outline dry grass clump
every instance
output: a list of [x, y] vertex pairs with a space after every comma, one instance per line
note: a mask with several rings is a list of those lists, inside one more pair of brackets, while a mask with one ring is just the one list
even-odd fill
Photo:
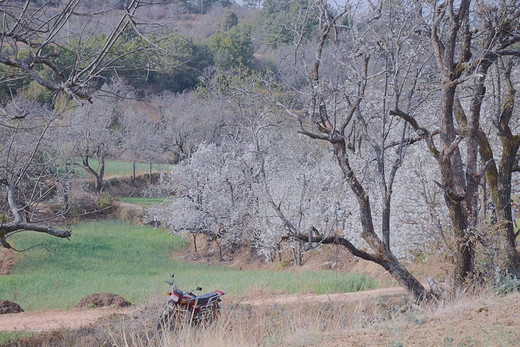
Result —
[[117, 345], [140, 346], [230, 346], [292, 346], [315, 345], [322, 343], [329, 337], [342, 332], [369, 326], [389, 318], [388, 311], [382, 309], [376, 301], [353, 304], [329, 303], [300, 306], [288, 305], [253, 307], [239, 304], [224, 308], [221, 315], [217, 321], [206, 327], [197, 327], [185, 326], [175, 333], [167, 331], [155, 334], [149, 330], [143, 331], [142, 327], [126, 322], [120, 329], [111, 332], [112, 343]]
[[338, 335], [336, 339], [328, 341], [324, 346], [364, 346], [368, 345], [415, 346], [517, 346], [520, 339], [520, 332], [517, 328], [520, 324], [520, 293], [516, 292], [502, 297], [496, 296], [494, 292], [487, 289], [482, 289], [471, 292], [453, 294], [450, 298], [431, 306], [415, 307], [395, 315], [389, 319], [369, 327]]
[[140, 312], [130, 316], [115, 315], [104, 319], [94, 326], [73, 331], [62, 330], [44, 333], [7, 344], [7, 346], [206, 346], [292, 346], [317, 345], [342, 332], [370, 326], [375, 323], [389, 318], [386, 307], [375, 301], [352, 304], [331, 303], [300, 306], [287, 305], [255, 307], [239, 304], [225, 305], [218, 320], [206, 327], [183, 326], [176, 332], [165, 331], [157, 332], [155, 328], [161, 308], [155, 303], [143, 308]]
[[169, 331], [157, 332], [155, 327], [161, 307], [159, 303], [151, 304], [132, 316], [114, 316], [99, 322], [96, 326], [76, 331], [59, 331], [20, 340], [18, 344], [8, 345], [39, 346], [179, 346], [185, 347], [194, 346], [342, 346], [388, 345], [393, 346], [424, 345], [428, 346], [447, 345], [493, 345], [512, 346], [520, 340], [520, 332], [517, 328], [520, 324], [520, 294], [516, 293], [502, 297], [498, 297], [487, 291], [482, 293], [462, 294], [433, 306], [418, 307], [409, 303], [405, 297], [386, 297], [354, 303], [337, 303], [330, 302], [317, 304], [260, 306], [256, 307], [239, 304], [225, 304], [221, 315], [217, 321], [206, 327], [184, 326], [174, 333]]

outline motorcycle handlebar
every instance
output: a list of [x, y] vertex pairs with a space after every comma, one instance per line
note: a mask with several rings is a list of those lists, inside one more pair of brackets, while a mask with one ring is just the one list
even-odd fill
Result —
[[[163, 281], [166, 283], [171, 286], [174, 286], [174, 282], [173, 281], [169, 282], [171, 281]], [[202, 287], [198, 287], [194, 290], [197, 291], [202, 291]], [[197, 296], [191, 292], [187, 292], [187, 293], [192, 295], [193, 296]], [[169, 275], [173, 278], [172, 279], [174, 278], [174, 274], [172, 273]]]

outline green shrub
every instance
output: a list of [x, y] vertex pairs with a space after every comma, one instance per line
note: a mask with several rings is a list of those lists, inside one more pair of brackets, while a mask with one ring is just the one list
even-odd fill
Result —
[[104, 211], [113, 209], [115, 206], [115, 201], [113, 197], [108, 193], [102, 193], [99, 197], [95, 205], [95, 206], [97, 210], [104, 210]]
[[516, 291], [520, 290], [520, 280], [516, 277], [507, 272], [503, 275], [500, 271], [496, 271], [495, 277], [494, 288], [495, 292], [499, 295], [506, 295]]

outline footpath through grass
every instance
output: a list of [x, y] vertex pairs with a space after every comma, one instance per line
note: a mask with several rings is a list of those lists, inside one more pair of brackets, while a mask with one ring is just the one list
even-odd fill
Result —
[[77, 225], [73, 230], [73, 237], [68, 241], [28, 232], [17, 234], [10, 240], [19, 250], [40, 243], [45, 243], [52, 252], [40, 247], [35, 248], [18, 255], [18, 263], [10, 275], [0, 277], [0, 298], [16, 302], [26, 310], [61, 308], [67, 309], [76, 305], [80, 299], [92, 293], [109, 292], [121, 295], [134, 304], [144, 303], [152, 297], [167, 290], [168, 286], [164, 282], [171, 271], [176, 274], [175, 281], [181, 289], [190, 290], [200, 285], [207, 291], [222, 289], [231, 295], [238, 295], [250, 290], [270, 290], [288, 293], [328, 293], [358, 291], [375, 287], [375, 281], [360, 274], [348, 274], [330, 271], [243, 271], [221, 266], [212, 266], [172, 259], [171, 255], [187, 246], [187, 241], [178, 236], [172, 236], [163, 230], [134, 225], [120, 221], [97, 221]]

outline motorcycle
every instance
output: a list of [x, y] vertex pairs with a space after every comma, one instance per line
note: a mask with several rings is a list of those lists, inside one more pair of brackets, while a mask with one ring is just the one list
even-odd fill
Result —
[[[226, 294], [224, 290], [218, 290], [197, 296], [192, 292], [184, 292], [178, 289], [173, 280], [175, 274], [171, 273], [172, 281], [165, 281], [172, 289], [166, 293], [169, 296], [167, 304], [162, 313], [157, 324], [157, 330], [169, 329], [173, 331], [178, 327], [185, 324], [194, 325], [208, 324], [215, 320], [220, 313], [220, 307], [221, 297]], [[202, 291], [202, 287], [197, 287], [196, 291]]]

